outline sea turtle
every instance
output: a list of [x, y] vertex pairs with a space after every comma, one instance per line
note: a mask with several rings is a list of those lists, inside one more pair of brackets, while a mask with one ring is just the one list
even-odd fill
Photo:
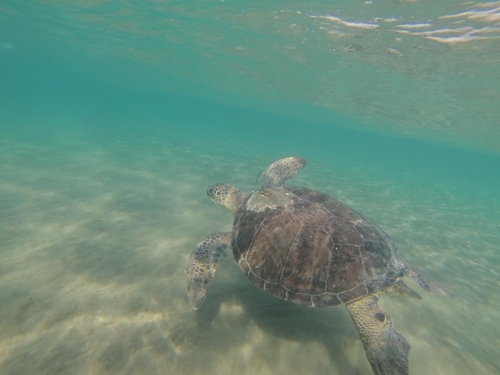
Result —
[[427, 292], [453, 297], [452, 293], [402, 259], [395, 246], [386, 233], [376, 225], [345, 205], [329, 196], [317, 191], [300, 187], [285, 187], [285, 183], [306, 165], [306, 160], [299, 157], [288, 157], [274, 162], [261, 174], [260, 190], [247, 194], [228, 184], [215, 184], [208, 187], [207, 194], [215, 202], [229, 209], [234, 215], [233, 228], [231, 232], [214, 233], [198, 244], [190, 256], [187, 268], [187, 291], [191, 307], [198, 309], [204, 300], [208, 284], [214, 276], [220, 255], [231, 247], [236, 261], [245, 274], [256, 286], [278, 298], [305, 306], [327, 307], [345, 303], [362, 341], [369, 361], [376, 375], [399, 375], [408, 374], [408, 356], [410, 345], [394, 327], [391, 317], [376, 305], [383, 290], [390, 295], [406, 295], [422, 299], [402, 281], [403, 275], [413, 279]]

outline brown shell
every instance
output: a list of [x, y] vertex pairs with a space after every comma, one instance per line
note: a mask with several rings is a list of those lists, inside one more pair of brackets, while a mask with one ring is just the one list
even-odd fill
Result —
[[235, 214], [232, 242], [233, 254], [240, 267], [255, 285], [278, 298], [306, 306], [332, 306], [355, 300], [373, 292], [383, 289], [391, 285], [404, 274], [404, 265], [396, 248], [389, 238], [380, 228], [340, 202], [322, 193], [304, 188], [286, 188], [292, 192], [293, 204], [288, 208], [281, 207], [257, 212], [245, 209], [246, 200]]

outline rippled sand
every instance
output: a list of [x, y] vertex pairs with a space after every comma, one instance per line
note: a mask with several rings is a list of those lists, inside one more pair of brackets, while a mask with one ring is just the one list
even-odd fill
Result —
[[[309, 309], [280, 301], [255, 288], [240, 271], [230, 256], [222, 259], [204, 305], [197, 312], [191, 310], [185, 292], [184, 266], [194, 245], [211, 232], [230, 229], [231, 213], [212, 204], [205, 194], [206, 185], [219, 181], [234, 183], [246, 190], [254, 189], [257, 172], [278, 156], [288, 156], [287, 145], [266, 154], [252, 155], [248, 145], [164, 133], [147, 136], [132, 132], [118, 135], [97, 132], [78, 136], [70, 132], [42, 133], [33, 140], [31, 133], [9, 132], [2, 140], [0, 151], [0, 372], [5, 375], [34, 374], [306, 374], [371, 374], [371, 370], [354, 327], [343, 305], [332, 309]], [[381, 305], [395, 320], [397, 329], [411, 342], [410, 362], [411, 374], [490, 374], [499, 373], [496, 350], [500, 346], [498, 322], [500, 318], [498, 245], [500, 241], [498, 203], [488, 195], [469, 198], [458, 190], [410, 175], [393, 176], [388, 170], [372, 170], [339, 160], [326, 161], [313, 155], [307, 168], [292, 183], [314, 187], [338, 198], [375, 220], [392, 236], [403, 255], [458, 294], [453, 300], [427, 294], [411, 283], [425, 300], [382, 297]]]

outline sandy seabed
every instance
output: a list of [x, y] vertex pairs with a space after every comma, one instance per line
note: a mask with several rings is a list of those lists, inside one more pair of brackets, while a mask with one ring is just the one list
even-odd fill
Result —
[[[345, 308], [309, 309], [280, 301], [255, 288], [242, 274], [230, 256], [221, 259], [217, 275], [210, 286], [206, 302], [198, 311], [191, 310], [185, 292], [185, 264], [194, 245], [212, 232], [231, 229], [231, 213], [213, 205], [204, 193], [208, 184], [225, 181], [251, 191], [259, 169], [291, 151], [285, 148], [266, 154], [252, 155], [249, 146], [197, 140], [193, 138], [98, 134], [94, 138], [69, 131], [61, 134], [7, 132], [0, 142], [0, 373], [7, 375], [34, 374], [218, 374], [340, 374], [372, 374], [361, 343]], [[489, 375], [500, 372], [497, 355], [500, 316], [498, 243], [500, 238], [497, 201], [479, 197], [470, 203], [446, 188], [401, 186], [381, 172], [371, 172], [335, 161], [314, 164], [314, 157], [306, 169], [292, 181], [331, 194], [379, 223], [391, 235], [404, 257], [423, 269], [458, 294], [453, 300], [427, 294], [410, 283], [423, 297], [423, 301], [383, 296], [380, 305], [395, 319], [396, 327], [412, 345], [410, 360], [411, 374]]]

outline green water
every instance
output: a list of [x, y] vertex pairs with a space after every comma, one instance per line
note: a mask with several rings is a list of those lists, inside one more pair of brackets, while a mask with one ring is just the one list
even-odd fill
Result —
[[205, 187], [216, 182], [229, 182], [248, 192], [256, 189], [258, 172], [282, 156], [301, 155], [309, 164], [289, 183], [314, 188], [335, 197], [379, 224], [392, 238], [403, 256], [457, 294], [453, 299], [430, 295], [408, 282], [424, 299], [382, 297], [380, 303], [412, 346], [409, 357], [411, 374], [500, 374], [498, 362], [500, 307], [500, 123], [500, 35], [499, 4], [419, 1], [249, 2], [76, 1], [72, 3], [48, 1], [3, 1], [0, 10], [0, 374], [372, 374], [360, 340], [345, 308], [310, 309], [281, 301], [257, 289], [245, 277], [230, 256], [222, 258], [202, 309], [192, 311], [185, 292], [185, 265], [194, 246], [211, 232], [231, 230], [232, 214], [208, 200]]

